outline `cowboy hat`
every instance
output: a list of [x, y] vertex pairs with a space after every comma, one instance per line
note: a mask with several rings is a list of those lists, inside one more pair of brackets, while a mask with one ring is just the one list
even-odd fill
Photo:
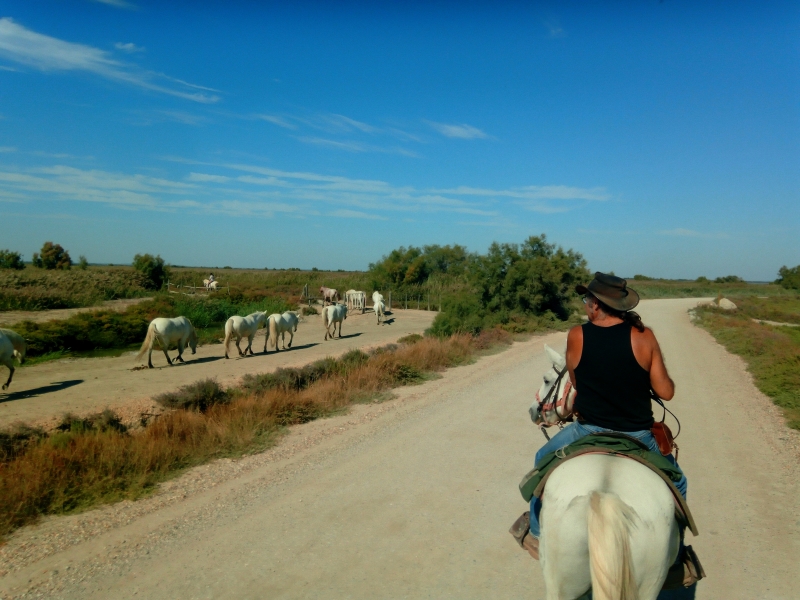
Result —
[[583, 295], [588, 293], [595, 297], [602, 302], [613, 309], [624, 312], [633, 309], [639, 302], [639, 294], [634, 290], [627, 287], [627, 280], [612, 275], [596, 272], [594, 278], [589, 284], [585, 286], [581, 284], [577, 285], [575, 289], [577, 293]]

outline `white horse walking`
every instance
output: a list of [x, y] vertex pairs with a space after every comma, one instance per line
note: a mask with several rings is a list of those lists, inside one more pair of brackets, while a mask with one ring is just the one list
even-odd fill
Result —
[[357, 310], [361, 310], [362, 315], [365, 311], [366, 303], [366, 296], [365, 292], [350, 289], [345, 294], [345, 299], [349, 311], [353, 312]]
[[299, 322], [299, 317], [297, 313], [293, 311], [287, 311], [281, 314], [276, 313], [269, 316], [267, 324], [267, 333], [265, 338], [264, 353], [267, 354], [267, 343], [271, 338], [272, 344], [276, 352], [279, 351], [278, 344], [278, 336], [280, 335], [283, 342], [283, 349], [286, 350], [285, 333], [290, 333], [290, 341], [287, 348], [291, 348], [293, 340], [293, 333], [297, 331], [297, 327]]
[[[679, 525], [675, 517], [675, 501], [668, 485], [649, 468], [631, 459], [603, 454], [587, 454], [567, 460], [550, 474], [543, 493], [540, 517], [541, 531], [539, 550], [546, 591], [546, 600], [573, 600], [583, 597], [591, 587], [593, 600], [655, 600], [678, 553], [680, 538]], [[551, 349], [545, 348], [553, 363], [536, 398], [550, 401], [550, 408], [542, 415], [535, 402], [529, 413], [535, 422], [553, 424], [557, 415], [550, 412], [572, 406], [569, 379], [565, 374], [565, 358]]]
[[[233, 316], [228, 319], [225, 325], [225, 337], [224, 341], [225, 351], [225, 359], [229, 358], [228, 353], [229, 345], [232, 338], [235, 337], [235, 343], [240, 356], [246, 356], [248, 350], [253, 356], [252, 343], [257, 331], [266, 318], [266, 312], [255, 312], [245, 317], [237, 316]], [[243, 353], [240, 347], [240, 342], [243, 337], [247, 337], [248, 344]]]
[[140, 360], [144, 355], [148, 354], [148, 367], [153, 368], [151, 359], [154, 342], [158, 342], [167, 360], [168, 364], [172, 365], [173, 363], [168, 354], [169, 344], [176, 344], [178, 349], [178, 356], [174, 359], [183, 362], [182, 354], [187, 345], [191, 348], [192, 354], [196, 353], [197, 340], [196, 331], [187, 317], [180, 316], [175, 318], [156, 318], [149, 323], [147, 334], [136, 360]]
[[209, 290], [217, 290], [219, 285], [218, 281], [214, 280], [204, 279], [203, 282], [205, 288]]
[[381, 325], [381, 319], [384, 318], [385, 320], [385, 305], [382, 300], [374, 304], [374, 311], [377, 317], [377, 324]]
[[332, 304], [337, 303], [340, 298], [337, 290], [332, 288], [322, 286], [318, 289], [323, 300], [323, 306], [325, 306], [329, 303]]
[[[322, 312], [323, 324], [326, 331], [324, 340], [334, 339], [336, 331], [336, 324], [339, 323], [339, 338], [341, 338], [341, 331], [342, 323], [347, 317], [347, 305], [334, 304], [323, 308]], [[333, 326], [333, 332], [331, 335], [330, 327]]]
[[13, 359], [16, 358], [21, 366], [24, 362], [27, 349], [27, 345], [23, 337], [11, 330], [5, 329], [0, 329], [0, 363], [9, 368], [10, 373], [7, 381], [2, 387], [3, 391], [8, 388], [12, 380], [15, 370]]

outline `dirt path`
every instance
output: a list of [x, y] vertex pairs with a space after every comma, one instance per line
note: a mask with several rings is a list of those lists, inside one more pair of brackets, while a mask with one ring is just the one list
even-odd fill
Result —
[[395, 310], [384, 325], [378, 326], [372, 313], [349, 315], [344, 324], [342, 338], [325, 342], [321, 316], [308, 316], [299, 324], [291, 350], [277, 353], [271, 349], [267, 355], [260, 354], [264, 346], [264, 329], [260, 330], [253, 343], [255, 357], [239, 358], [235, 346], [231, 343], [231, 359], [224, 360], [224, 348], [220, 343], [199, 347], [195, 355], [185, 354], [186, 363], [168, 366], [162, 352], [157, 349], [152, 353], [155, 369], [131, 370], [139, 363], [134, 362], [135, 352], [120, 357], [64, 359], [17, 369], [10, 390], [0, 393], [0, 428], [18, 421], [48, 426], [56, 423], [65, 412], [81, 415], [97, 412], [109, 407], [118, 412], [128, 422], [138, 421], [140, 413], [150, 413], [157, 409], [151, 401], [152, 396], [207, 377], [216, 377], [224, 386], [236, 382], [246, 373], [267, 372], [279, 367], [304, 365], [326, 356], [341, 354], [353, 348], [375, 346], [390, 343], [409, 333], [421, 333], [430, 326], [436, 313], [416, 310]]
[[[308, 598], [542, 598], [543, 591], [540, 567], [516, 546], [506, 529], [525, 507], [516, 486], [544, 439], [530, 422], [526, 411], [546, 365], [541, 342], [564, 348], [564, 333], [516, 344], [509, 350], [446, 373], [442, 379], [400, 390], [394, 401], [357, 407], [349, 414], [296, 427], [282, 443], [269, 452], [192, 470], [149, 499], [57, 519], [18, 532], [0, 552], [0, 598]], [[710, 575], [697, 589], [697, 598], [712, 600], [793, 600], [800, 585], [800, 497], [797, 436], [769, 416], [777, 415], [770, 402], [756, 391], [738, 358], [730, 356], [707, 334], [691, 325], [686, 312], [695, 300], [644, 301], [641, 312], [660, 339], [679, 392], [672, 405], [682, 419], [681, 462], [689, 478], [689, 499], [702, 535], [692, 541]]]
[[123, 312], [129, 307], [152, 298], [146, 297], [141, 298], [124, 299], [105, 301], [100, 305], [96, 306], [65, 309], [58, 309], [38, 311], [0, 311], [0, 324], [7, 325], [12, 325], [24, 321], [43, 322], [51, 320], [63, 320], [82, 312], [90, 312], [98, 310], [111, 310], [119, 312]]

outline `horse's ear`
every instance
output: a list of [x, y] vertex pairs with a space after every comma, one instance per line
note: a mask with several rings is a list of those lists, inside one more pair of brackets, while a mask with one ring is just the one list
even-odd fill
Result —
[[560, 354], [545, 344], [544, 347], [547, 354], [552, 363], [556, 368], [561, 369], [566, 365], [565, 357]]

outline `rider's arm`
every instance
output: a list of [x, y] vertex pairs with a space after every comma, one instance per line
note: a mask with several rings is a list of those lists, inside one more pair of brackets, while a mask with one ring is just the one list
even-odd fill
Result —
[[656, 394], [663, 400], [671, 400], [674, 396], [674, 383], [669, 376], [659, 345], [652, 331], [647, 328], [642, 332], [632, 329], [633, 336], [632, 344], [637, 361], [649, 371], [651, 387]]
[[574, 370], [578, 365], [582, 354], [583, 338], [583, 331], [581, 326], [575, 326], [570, 330], [568, 334], [566, 354], [566, 364], [573, 387], [577, 388]]

